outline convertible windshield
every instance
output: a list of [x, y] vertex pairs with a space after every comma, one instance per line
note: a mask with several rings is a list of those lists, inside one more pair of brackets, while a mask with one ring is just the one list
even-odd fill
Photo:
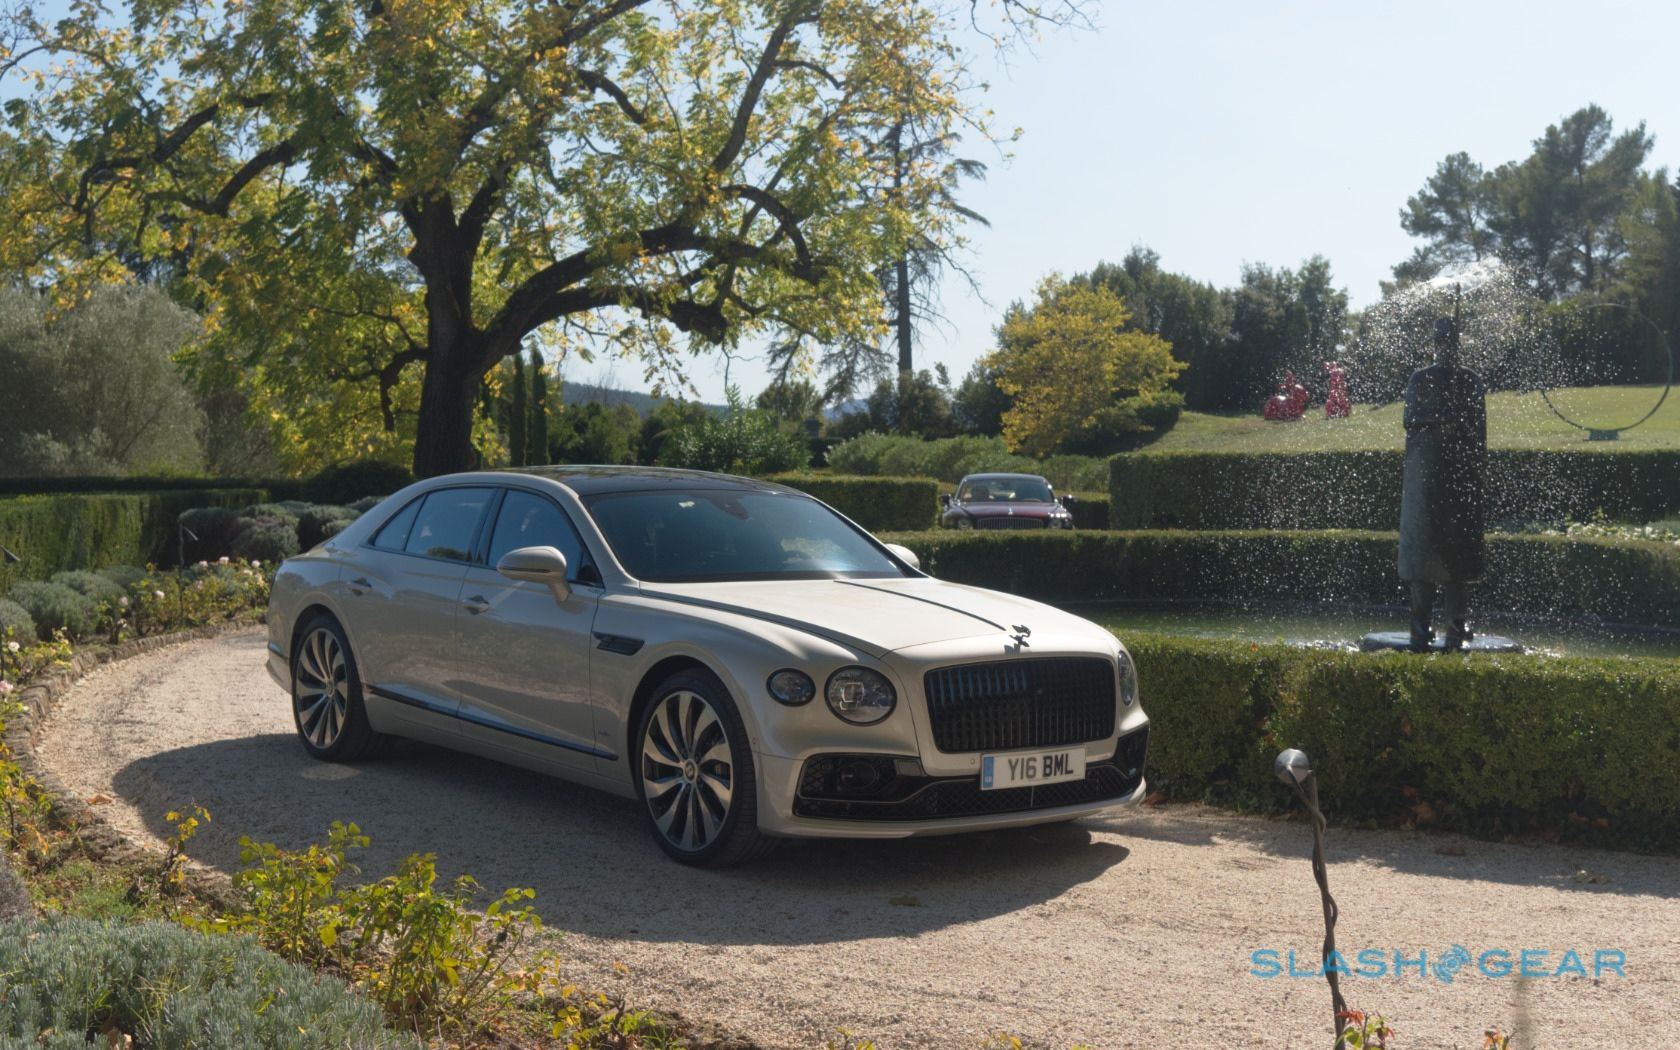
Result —
[[816, 501], [797, 494], [738, 490], [661, 491], [605, 493], [586, 500], [586, 506], [624, 568], [636, 578], [651, 582], [900, 577], [905, 572], [864, 535]]
[[970, 480], [963, 485], [958, 498], [960, 502], [1049, 502], [1054, 499], [1050, 485], [1042, 478], [1031, 476], [985, 478]]

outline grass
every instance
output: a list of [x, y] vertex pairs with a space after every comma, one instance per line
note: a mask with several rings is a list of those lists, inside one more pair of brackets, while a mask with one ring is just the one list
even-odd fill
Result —
[[[1268, 422], [1259, 417], [1259, 409], [1244, 415], [1217, 415], [1185, 411], [1174, 428], [1146, 447], [1146, 451], [1240, 452], [1356, 451], [1403, 448], [1402, 403], [1381, 405], [1356, 404], [1350, 419], [1325, 420], [1321, 405], [1311, 406], [1302, 421]], [[1519, 449], [1577, 449], [1588, 445], [1585, 432], [1558, 420], [1538, 393], [1498, 392], [1488, 396], [1489, 447]], [[1550, 391], [1551, 401], [1578, 422], [1593, 426], [1628, 425], [1651, 409], [1662, 391], [1661, 387], [1615, 387], [1603, 386]], [[1654, 416], [1613, 443], [1592, 443], [1592, 449], [1680, 449], [1680, 394], [1672, 394]]]

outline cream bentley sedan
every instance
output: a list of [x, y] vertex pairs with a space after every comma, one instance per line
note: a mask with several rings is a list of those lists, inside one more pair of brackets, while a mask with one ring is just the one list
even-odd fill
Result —
[[290, 693], [299, 739], [310, 754], [326, 761], [354, 761], [396, 737], [414, 738], [534, 769], [639, 800], [659, 846], [682, 863], [717, 866], [748, 861], [790, 836], [898, 837], [1063, 821], [1142, 798], [1148, 728], [1130, 655], [1108, 630], [1040, 603], [929, 578], [908, 549], [883, 543], [821, 502], [787, 487], [738, 477], [649, 467], [553, 467], [450, 475], [416, 483], [385, 500], [339, 534], [279, 567], [268, 611], [268, 671]]

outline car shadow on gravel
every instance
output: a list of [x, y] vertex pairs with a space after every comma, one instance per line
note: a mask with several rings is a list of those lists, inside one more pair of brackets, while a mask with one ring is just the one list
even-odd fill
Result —
[[[1349, 828], [1331, 825], [1326, 841], [1327, 860], [1332, 864], [1360, 861], [1407, 874], [1483, 881], [1529, 887], [1545, 887], [1597, 894], [1680, 897], [1676, 858], [1562, 845], [1493, 842], [1445, 832]], [[1083, 821], [1091, 831], [1111, 833], [1126, 839], [1214, 847], [1238, 844], [1273, 858], [1292, 861], [1311, 857], [1311, 829], [1304, 819], [1281, 819], [1239, 814], [1191, 804], [1117, 812]]]
[[331, 765], [311, 760], [291, 735], [268, 734], [185, 747], [134, 761], [117, 772], [113, 786], [143, 814], [150, 832], [161, 838], [171, 833], [164, 812], [200, 803], [213, 815], [189, 846], [190, 857], [226, 872], [238, 870], [240, 835], [294, 849], [323, 840], [332, 820], [356, 822], [373, 843], [358, 859], [366, 876], [386, 875], [409, 853], [434, 852], [444, 875], [471, 873], [492, 893], [509, 886], [532, 887], [545, 922], [560, 929], [603, 937], [722, 944], [821, 944], [926, 932], [1045, 905], [1126, 861], [1130, 851], [1115, 842], [1095, 839], [1084, 823], [894, 841], [798, 841], [751, 866], [725, 871], [688, 869], [665, 858], [651, 839], [635, 802], [505, 765], [405, 740], [386, 758], [353, 765]]

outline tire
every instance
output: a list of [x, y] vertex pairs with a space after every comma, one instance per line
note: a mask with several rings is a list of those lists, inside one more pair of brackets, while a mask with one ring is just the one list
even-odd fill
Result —
[[758, 831], [756, 777], [746, 730], [735, 703], [721, 681], [712, 673], [697, 669], [676, 673], [659, 684], [641, 715], [634, 740], [635, 785], [651, 830], [661, 849], [677, 862], [700, 867], [728, 867], [764, 857], [774, 850], [779, 840]]
[[372, 729], [364, 706], [362, 685], [351, 649], [340, 625], [333, 618], [323, 615], [310, 619], [299, 629], [292, 657], [292, 707], [299, 740], [311, 756], [324, 761], [347, 762], [374, 755], [388, 743], [388, 738]]

